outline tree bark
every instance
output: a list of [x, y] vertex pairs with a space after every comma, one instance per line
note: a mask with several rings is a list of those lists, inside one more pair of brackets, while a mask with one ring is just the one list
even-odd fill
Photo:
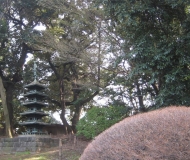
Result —
[[65, 93], [64, 80], [60, 80], [59, 85], [60, 91], [60, 95], [61, 109], [62, 111], [60, 117], [62, 121], [62, 122], [64, 125], [64, 129], [66, 132], [67, 135], [68, 133], [72, 132], [72, 130], [65, 117], [65, 111], [66, 107], [65, 100]]
[[2, 102], [4, 113], [6, 128], [6, 136], [8, 136], [10, 138], [14, 137], [12, 136], [11, 127], [11, 123], [10, 119], [9, 110], [7, 104], [6, 90], [5, 90], [2, 79], [0, 76], [0, 91]]
[[140, 86], [137, 80], [136, 82], [137, 91], [137, 95], [139, 102], [139, 111], [141, 112], [145, 112], [146, 110], [145, 105], [144, 107], [143, 96], [141, 92], [140, 87]]
[[62, 121], [65, 132], [65, 134], [67, 134], [72, 133], [72, 129], [70, 125], [68, 123], [65, 117], [65, 110], [66, 109], [62, 108], [62, 112], [61, 113], [60, 118]]
[[82, 106], [76, 106], [75, 108], [75, 112], [73, 117], [71, 121], [72, 123], [72, 129], [75, 134], [77, 132], [76, 127], [77, 124], [80, 118], [81, 110], [82, 110]]
[[9, 84], [5, 89], [6, 89], [6, 99], [8, 111], [10, 122], [10, 126], [12, 134], [13, 134], [13, 128], [14, 124], [13, 117], [13, 94], [14, 88], [14, 84], [12, 85], [13, 84]]

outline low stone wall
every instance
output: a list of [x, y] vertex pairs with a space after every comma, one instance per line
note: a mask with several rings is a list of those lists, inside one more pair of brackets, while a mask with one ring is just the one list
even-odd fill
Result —
[[7, 138], [1, 138], [0, 141], [0, 153], [4, 153], [19, 152], [26, 152], [24, 151], [34, 152], [43, 151], [49, 148], [54, 147], [58, 147], [59, 145], [59, 139], [55, 138], [45, 137], [29, 137], [25, 136], [27, 137], [23, 137]]

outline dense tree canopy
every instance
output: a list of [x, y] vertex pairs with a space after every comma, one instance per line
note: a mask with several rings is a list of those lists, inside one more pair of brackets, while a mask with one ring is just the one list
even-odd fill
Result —
[[[126, 81], [125, 86], [133, 92], [133, 98], [137, 96], [138, 104], [138, 108], [143, 111], [147, 108], [151, 108], [172, 105], [190, 105], [189, 92], [190, 94], [189, 86], [190, 88], [189, 77], [190, 73], [189, 62], [190, 56], [189, 52], [190, 50], [189, 45], [190, 41], [189, 37], [190, 33], [189, 27], [190, 21], [189, 1], [180, 1], [176, 0], [172, 1], [168, 0], [161, 1], [147, 0], [140, 1], [128, 0], [115, 1], [109, 0], [98, 1], [105, 9], [107, 16], [112, 22], [114, 28], [114, 32], [118, 34], [123, 40], [123, 53], [116, 57], [118, 67], [123, 61], [127, 61], [129, 67], [125, 70], [127, 74], [123, 74], [122, 81]], [[119, 82], [118, 85], [122, 82], [117, 78]]]
[[[11, 133], [13, 126], [14, 113], [19, 112], [20, 108], [14, 105], [20, 106], [15, 101], [22, 90], [20, 87], [25, 83], [31, 82], [31, 76], [33, 61], [37, 61], [39, 74], [38, 77], [39, 81], [48, 84], [49, 104], [49, 110], [61, 110], [61, 119], [68, 132], [76, 132], [76, 125], [79, 120], [82, 111], [95, 105], [93, 100], [95, 96], [99, 95], [99, 98], [105, 98], [109, 99], [107, 106], [122, 106], [127, 108], [127, 111], [132, 110], [144, 112], [148, 110], [170, 105], [190, 105], [190, 101], [189, 97], [190, 91], [190, 68], [189, 64], [190, 60], [190, 31], [189, 27], [190, 23], [190, 1], [166, 0], [161, 1], [149, 0], [65, 0], [41, 0], [37, 1], [25, 0], [13, 0], [9, 1], [5, 0], [0, 0], [0, 92], [2, 104], [7, 129], [7, 133], [11, 138]], [[26, 62], [28, 53], [33, 54], [33, 58]], [[44, 31], [35, 28], [40, 25], [44, 27]], [[65, 113], [69, 110], [69, 116]]]
[[124, 106], [110, 106], [108, 107], [99, 108], [97, 107], [92, 107], [79, 122], [77, 125], [77, 134], [83, 136], [88, 139], [91, 139], [95, 137], [103, 131], [105, 130], [114, 124], [118, 122], [127, 116], [128, 116], [128, 112]]
[[[85, 3], [81, 2], [76, 3], [59, 1], [52, 2], [52, 1], [45, 0], [38, 3], [43, 6], [56, 11], [58, 16], [56, 18], [52, 17], [49, 24], [44, 24], [46, 30], [40, 32], [40, 36], [36, 36], [35, 39], [39, 42], [34, 45], [43, 54], [36, 53], [35, 56], [36, 60], [43, 61], [41, 65], [41, 73], [45, 73], [43, 79], [49, 82], [49, 90], [52, 91], [48, 93], [50, 106], [51, 106], [62, 111], [60, 117], [64, 125], [66, 131], [71, 132], [71, 131], [76, 132], [76, 124], [79, 120], [82, 109], [84, 109], [85, 105], [91, 101], [98, 94], [101, 87], [102, 80], [101, 75], [102, 69], [100, 68], [102, 64], [103, 58], [102, 50], [100, 42], [102, 38], [100, 34], [100, 20], [103, 16], [94, 9], [91, 5], [91, 3]], [[70, 112], [69, 120], [69, 122], [66, 115], [66, 110]]]

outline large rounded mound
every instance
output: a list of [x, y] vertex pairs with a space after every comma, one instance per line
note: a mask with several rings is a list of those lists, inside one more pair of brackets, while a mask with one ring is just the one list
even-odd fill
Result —
[[168, 107], [163, 109], [141, 114], [136, 115], [125, 119], [108, 129], [98, 136], [89, 144], [80, 158], [80, 160], [189, 160], [190, 158], [190, 108], [184, 107]]

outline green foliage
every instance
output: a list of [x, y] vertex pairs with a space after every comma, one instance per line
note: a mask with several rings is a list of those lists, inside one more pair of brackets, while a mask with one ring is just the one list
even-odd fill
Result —
[[137, 108], [141, 108], [140, 100], [141, 102], [143, 96], [143, 103], [150, 99], [150, 102], [147, 108], [151, 109], [152, 107], [157, 108], [164, 106], [175, 105], [190, 105], [190, 101], [189, 97], [190, 91], [190, 84], [189, 80], [190, 72], [189, 65], [190, 67], [190, 53], [189, 55], [190, 47], [189, 48], [190, 40], [190, 32], [189, 28], [190, 22], [190, 16], [189, 11], [190, 1], [186, 0], [182, 1], [176, 0], [167, 0], [159, 1], [149, 0], [141, 1], [135, 0], [119, 1], [106, 0], [98, 2], [105, 8], [105, 11], [112, 21], [114, 25], [112, 29], [114, 28], [116, 34], [123, 38], [124, 43], [122, 54], [116, 55], [116, 60], [118, 68], [121, 64], [120, 58], [131, 66], [127, 70], [127, 75], [123, 74], [122, 76], [128, 83], [122, 85], [127, 88], [132, 88], [133, 97], [137, 97], [138, 98], [134, 101], [139, 103]]
[[97, 107], [93, 107], [88, 111], [87, 112], [85, 116], [81, 119], [80, 120], [77, 125], [77, 134], [80, 135], [81, 135], [88, 139], [92, 139], [93, 138], [114, 124], [126, 117], [128, 113], [127, 109], [125, 107], [115, 106], [111, 106], [109, 107], [105, 107], [101, 108]]
[[43, 62], [44, 66], [39, 67], [44, 74], [44, 79], [46, 78], [49, 83], [49, 88], [50, 92], [48, 92], [50, 106], [55, 110], [59, 107], [63, 113], [61, 117], [62, 121], [66, 115], [64, 115], [66, 109], [70, 110], [69, 118], [71, 121], [72, 129], [75, 129], [75, 125], [79, 119], [81, 109], [85, 107], [91, 103], [93, 99], [98, 93], [100, 85], [100, 66], [102, 62], [103, 55], [98, 56], [101, 52], [96, 41], [98, 41], [98, 24], [97, 20], [100, 13], [97, 14], [93, 7], [89, 1], [78, 1], [74, 3], [68, 0], [64, 1], [60, 0], [55, 1], [47, 0], [42, 0], [38, 3], [42, 6], [54, 10], [58, 13], [57, 17], [51, 20], [51, 25], [47, 25], [46, 30], [40, 33], [44, 36], [39, 37], [38, 42], [38, 46], [41, 51], [45, 53], [44, 55], [36, 56]]

